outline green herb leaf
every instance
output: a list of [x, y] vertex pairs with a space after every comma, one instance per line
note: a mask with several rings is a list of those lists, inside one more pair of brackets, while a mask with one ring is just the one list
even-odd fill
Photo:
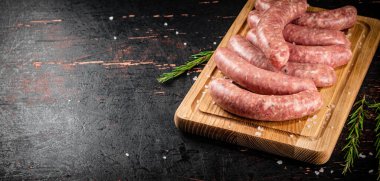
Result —
[[375, 117], [376, 125], [375, 131], [376, 133], [376, 138], [375, 145], [376, 153], [376, 157], [378, 160], [378, 175], [377, 180], [380, 180], [380, 103], [375, 103], [370, 105], [367, 107], [374, 109], [377, 114], [376, 119]]
[[355, 103], [353, 107], [355, 108], [356, 107], [355, 111], [350, 115], [349, 120], [347, 124], [349, 127], [349, 131], [348, 135], [346, 139], [346, 144], [343, 148], [342, 151], [346, 152], [345, 153], [345, 163], [344, 168], [342, 173], [345, 174], [351, 171], [350, 169], [352, 168], [354, 164], [354, 160], [359, 157], [359, 150], [358, 152], [359, 145], [359, 141], [360, 137], [362, 134], [363, 127], [363, 123], [366, 118], [368, 118], [368, 113], [365, 109], [368, 104], [365, 98], [365, 96], [363, 96], [363, 98]]
[[197, 66], [208, 61], [211, 57], [214, 51], [202, 51], [202, 52], [190, 56], [189, 61], [188, 61], [183, 65], [176, 67], [170, 72], [161, 74], [157, 79], [158, 82], [163, 83], [164, 83], [175, 78], [193, 68], [196, 66]]

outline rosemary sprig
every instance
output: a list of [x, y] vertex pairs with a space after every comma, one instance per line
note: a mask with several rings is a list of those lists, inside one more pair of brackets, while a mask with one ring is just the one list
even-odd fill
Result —
[[364, 109], [368, 106], [368, 104], [365, 98], [365, 96], [363, 96], [363, 98], [355, 103], [353, 107], [357, 107], [355, 111], [351, 114], [348, 122], [349, 130], [349, 131], [348, 135], [346, 139], [347, 142], [343, 149], [341, 150], [346, 152], [344, 157], [345, 159], [345, 163], [344, 168], [342, 173], [345, 174], [351, 171], [352, 166], [353, 168], [354, 160], [359, 157], [359, 151], [358, 153], [360, 135], [361, 136], [362, 135], [363, 125], [364, 120], [368, 117], [368, 111]]
[[376, 153], [376, 157], [378, 160], [378, 175], [377, 180], [380, 180], [380, 103], [375, 103], [368, 106], [370, 108], [375, 109], [375, 113], [377, 113], [377, 115], [375, 119], [376, 123], [376, 129], [375, 127], [376, 137], [375, 145]]
[[161, 74], [157, 79], [159, 83], [164, 83], [182, 74], [196, 66], [206, 62], [210, 59], [214, 51], [203, 51], [201, 52], [190, 56], [189, 61], [188, 61], [183, 65], [176, 67], [170, 72]]

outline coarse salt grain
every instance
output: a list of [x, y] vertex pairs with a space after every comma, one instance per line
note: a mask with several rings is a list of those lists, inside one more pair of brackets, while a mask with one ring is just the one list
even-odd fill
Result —
[[255, 132], [255, 136], [261, 137], [260, 136], [263, 134], [260, 132]]
[[288, 135], [292, 138], [295, 136], [292, 134]]
[[330, 172], [331, 174], [334, 173], [334, 170], [331, 170]]
[[315, 175], [319, 175], [319, 171], [315, 171], [315, 173], [314, 171]]
[[264, 131], [264, 128], [260, 126], [259, 126], [256, 128], [260, 131]]
[[277, 163], [279, 165], [283, 164], [283, 161], [282, 160], [278, 160]]
[[190, 73], [188, 71], [186, 75], [190, 75]]
[[208, 85], [205, 85], [205, 89], [208, 89]]
[[168, 23], [166, 22], [165, 21], [164, 26], [168, 26]]
[[366, 158], [366, 155], [365, 155], [361, 153], [359, 155], [360, 158]]
[[174, 33], [177, 35], [180, 33], [177, 31]]
[[183, 43], [185, 47], [187, 44], [186, 42]]
[[128, 157], [129, 157], [129, 153], [124, 154]]
[[110, 16], [109, 19], [111, 21], [115, 18], [112, 16]]
[[214, 42], [212, 43], [215, 45], [218, 43]]
[[369, 173], [373, 173], [374, 170], [372, 169], [367, 172]]
[[319, 169], [319, 172], [322, 173], [324, 172], [324, 168], [323, 167]]
[[373, 156], [373, 153], [371, 152], [368, 153], [370, 154], [368, 155]]
[[196, 81], [198, 77], [196, 76], [194, 76], [193, 79], [193, 81]]
[[112, 38], [115, 40], [118, 38], [115, 36]]
[[168, 157], [164, 156], [161, 158], [165, 159]]

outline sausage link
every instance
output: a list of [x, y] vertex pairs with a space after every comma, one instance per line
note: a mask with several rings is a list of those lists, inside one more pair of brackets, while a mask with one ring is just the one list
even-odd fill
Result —
[[276, 1], [268, 10], [264, 12], [260, 20], [256, 30], [259, 48], [263, 51], [266, 57], [269, 58], [274, 67], [279, 69], [287, 63], [289, 56], [289, 48], [286, 44], [282, 32], [286, 24], [297, 18], [305, 12], [307, 8], [307, 3], [302, 2], [292, 3], [288, 1]]
[[[350, 43], [344, 33], [338, 30], [334, 30], [314, 28], [292, 24], [285, 25], [283, 32], [284, 39], [289, 42], [293, 42], [297, 44], [304, 45], [328, 45], [341, 44], [350, 47]], [[258, 23], [259, 23], [261, 16], [260, 12], [254, 10], [249, 13], [247, 20], [248, 25], [252, 29], [256, 29]]]
[[304, 26], [300, 26], [292, 24], [287, 24], [289, 25], [286, 25], [283, 31], [283, 35], [286, 41], [293, 43], [293, 42], [300, 45], [336, 45], [340, 44], [345, 46], [350, 47], [350, 43], [344, 33], [338, 30], [321, 29], [317, 28], [312, 28]]
[[260, 12], [256, 10], [252, 10], [248, 15], [247, 20], [248, 25], [250, 28], [254, 28], [257, 27], [258, 22], [259, 23], [261, 16], [261, 12]]
[[281, 70], [282, 73], [289, 75], [302, 78], [308, 78], [312, 80], [314, 80], [313, 81], [317, 87], [327, 87], [331, 86], [335, 83], [337, 78], [335, 72], [333, 68], [327, 65], [321, 64], [302, 63], [292, 62], [288, 62]]
[[255, 46], [258, 47], [258, 40], [256, 34], [255, 29], [251, 29], [247, 32], [246, 36], [246, 39]]
[[265, 11], [270, 8], [272, 3], [277, 0], [256, 0], [255, 5], [255, 9], [259, 11]]
[[295, 24], [316, 28], [330, 29], [337, 30], [341, 30], [346, 29], [351, 27], [355, 24], [357, 16], [357, 11], [355, 7], [351, 6], [345, 6], [343, 7], [331, 10], [327, 10], [318, 12], [310, 13], [306, 13], [303, 15], [298, 19], [294, 21]]
[[243, 58], [251, 64], [259, 68], [275, 72], [276, 72], [280, 71], [272, 66], [272, 65], [262, 52], [262, 51], [257, 48], [257, 47], [253, 45], [247, 40], [243, 37], [239, 35], [235, 35], [230, 38], [230, 39], [227, 45], [228, 48]]
[[[269, 9], [272, 5], [273, 4], [277, 1], [280, 1], [278, 0], [256, 0], [255, 4], [255, 8], [258, 12], [259, 11], [263, 12]], [[307, 1], [305, 0], [288, 0], [286, 1], [293, 2], [302, 2], [307, 3]], [[286, 0], [281, 0], [284, 1]]]
[[323, 64], [328, 65], [334, 68], [347, 64], [350, 59], [351, 59], [352, 55], [352, 53], [350, 49], [342, 45], [319, 46], [308, 46], [296, 45], [289, 43], [288, 44], [288, 45], [290, 49], [290, 54], [289, 61], [295, 62], [306, 63]]
[[[300, 63], [292, 62], [288, 62], [280, 71], [285, 74], [301, 78], [308, 78], [312, 80], [317, 87], [327, 87], [333, 85], [336, 81], [336, 75], [334, 69], [327, 65], [320, 64]], [[251, 64], [259, 68], [275, 72], [277, 72], [280, 70], [275, 69], [264, 55], [261, 50], [260, 50], [255, 46], [250, 43], [250, 42], [239, 35], [234, 35], [236, 36], [232, 36], [228, 43], [227, 47], [236, 53], [247, 61]]]
[[211, 95], [216, 104], [225, 110], [231, 113], [244, 117], [257, 120], [268, 121], [282, 121], [295, 119], [316, 113], [323, 105], [322, 98], [319, 92], [314, 90], [306, 90], [295, 94], [289, 95], [274, 96], [272, 95], [261, 95], [250, 92], [235, 85], [231, 82], [225, 79], [216, 79], [211, 81], [209, 85]]
[[317, 90], [315, 84], [311, 79], [307, 79], [290, 76], [279, 73], [268, 71], [257, 67], [249, 63], [241, 57], [232, 51], [227, 48], [218, 48], [215, 53], [214, 60], [219, 70], [225, 75], [229, 77], [234, 81], [243, 87], [251, 91], [261, 94], [282, 95], [287, 94], [291, 94], [300, 92], [304, 90]]

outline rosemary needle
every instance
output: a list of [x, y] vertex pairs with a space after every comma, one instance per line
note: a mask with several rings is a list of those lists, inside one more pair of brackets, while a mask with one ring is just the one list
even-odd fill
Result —
[[378, 160], [378, 175], [377, 180], [380, 180], [380, 103], [375, 103], [370, 105], [367, 107], [375, 109], [375, 111], [377, 114], [376, 119], [375, 117], [376, 125], [375, 131], [376, 133], [376, 138], [375, 145], [376, 153], [376, 157]]
[[206, 62], [210, 59], [214, 51], [203, 51], [201, 52], [190, 56], [189, 61], [188, 61], [183, 65], [176, 67], [170, 72], [164, 73], [160, 75], [157, 79], [158, 82], [163, 83], [164, 83], [175, 78], [196, 66]]
[[368, 111], [364, 109], [368, 106], [368, 104], [365, 98], [365, 96], [363, 96], [363, 98], [355, 103], [353, 107], [355, 108], [356, 107], [355, 111], [350, 115], [348, 123], [349, 128], [349, 132], [347, 137], [346, 140], [346, 145], [342, 148], [344, 149], [341, 150], [346, 152], [344, 157], [345, 159], [345, 163], [344, 168], [342, 173], [345, 174], [351, 171], [349, 170], [353, 167], [354, 161], [359, 155], [358, 149], [359, 147], [359, 141], [361, 134], [362, 136], [363, 124], [364, 120], [368, 117]]

